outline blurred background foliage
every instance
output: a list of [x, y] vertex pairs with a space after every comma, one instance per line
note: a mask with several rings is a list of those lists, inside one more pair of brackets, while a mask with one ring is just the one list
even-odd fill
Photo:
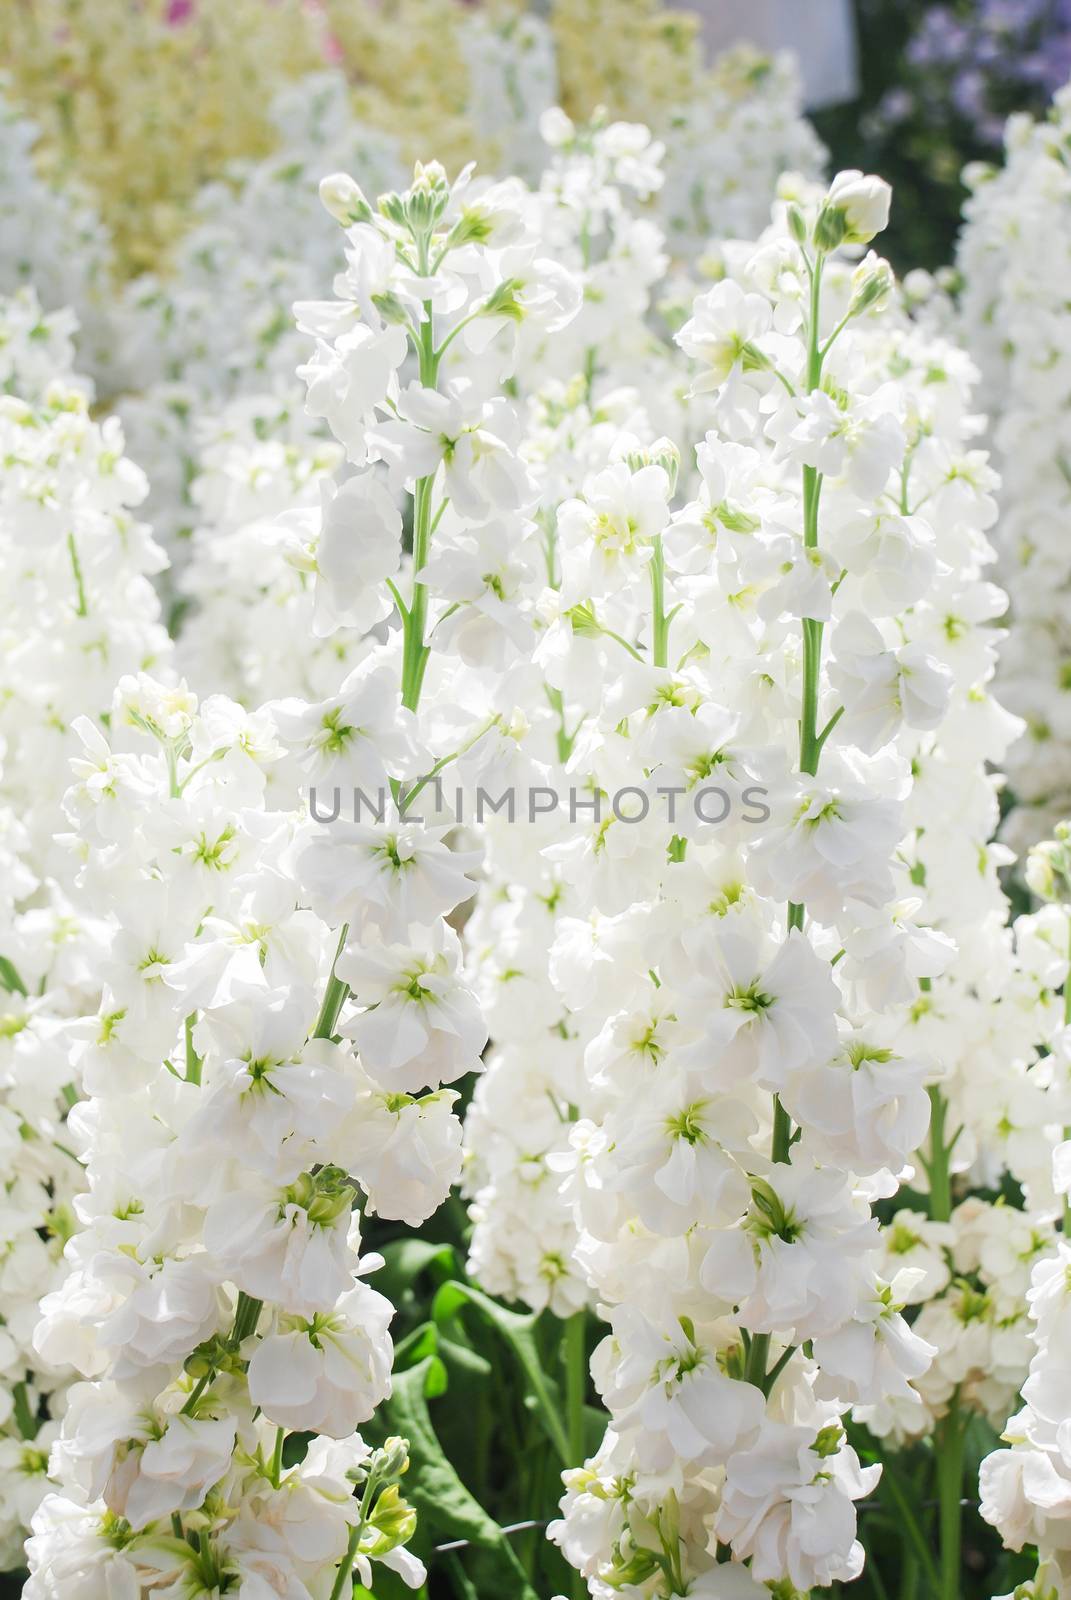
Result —
[[967, 163], [999, 161], [1005, 120], [1012, 112], [1043, 114], [1055, 90], [1071, 77], [1071, 0], [854, 0], [859, 46], [860, 96], [854, 101], [815, 114], [813, 121], [830, 151], [830, 170], [851, 166], [879, 172], [893, 184], [895, 199], [890, 228], [883, 236], [883, 247], [900, 273], [915, 267], [936, 269], [951, 262], [965, 190], [960, 174]]
[[[1, 0], [0, 57], [13, 96], [43, 129], [37, 162], [47, 172], [85, 185], [116, 241], [118, 267], [123, 276], [156, 268], [189, 221], [191, 201], [202, 184], [226, 173], [231, 162], [264, 154], [278, 138], [268, 115], [272, 95], [287, 82], [328, 63], [346, 72], [359, 116], [399, 137], [409, 157], [434, 152], [452, 168], [474, 155], [493, 165], [494, 155], [471, 124], [456, 24], [477, 5], [502, 25], [528, 8], [547, 15], [554, 33], [562, 104], [578, 120], [604, 104], [613, 115], [660, 123], [670, 107], [701, 89], [704, 73], [697, 20], [686, 7], [646, 0], [78, 0]], [[1071, 71], [1071, 0], [853, 0], [859, 46], [860, 95], [850, 102], [816, 113], [814, 120], [831, 153], [831, 165], [879, 171], [893, 183], [897, 199], [887, 245], [898, 268], [939, 267], [951, 259], [967, 162], [999, 158], [1003, 122], [1011, 111], [1040, 112]], [[798, 0], [819, 8], [827, 0]]]

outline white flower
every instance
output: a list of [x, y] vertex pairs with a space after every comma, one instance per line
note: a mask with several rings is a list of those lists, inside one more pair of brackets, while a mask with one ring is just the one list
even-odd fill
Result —
[[384, 1088], [409, 1094], [425, 1087], [436, 1087], [478, 1068], [480, 1055], [487, 1041], [487, 1029], [474, 996], [459, 978], [460, 948], [454, 932], [440, 921], [427, 944], [349, 947], [336, 959], [335, 970], [365, 1009], [349, 1018], [343, 1031], [355, 1041], [364, 1067]]
[[348, 479], [337, 489], [325, 479], [322, 485], [321, 529], [315, 555], [317, 577], [315, 631], [324, 636], [344, 626], [366, 630], [390, 613], [385, 581], [396, 574], [401, 558], [401, 518], [395, 502], [375, 474], [367, 470]]
[[405, 942], [413, 927], [428, 926], [470, 897], [474, 886], [468, 875], [478, 859], [474, 853], [453, 852], [444, 844], [445, 828], [428, 828], [414, 822], [357, 824], [339, 821], [308, 839], [298, 855], [297, 869], [315, 909], [336, 927], [347, 922], [354, 931], [373, 928], [387, 941]]
[[393, 1352], [387, 1329], [394, 1309], [383, 1296], [359, 1282], [338, 1300], [331, 1311], [306, 1319], [290, 1316], [280, 1317], [277, 1327], [258, 1342], [247, 1370], [251, 1399], [271, 1421], [294, 1430], [312, 1432], [339, 1439], [347, 1438], [390, 1392], [390, 1374]]
[[150, 1439], [141, 1451], [136, 1480], [128, 1488], [124, 1504], [111, 1506], [137, 1529], [174, 1512], [193, 1509], [201, 1504], [207, 1492], [229, 1469], [236, 1425], [234, 1419], [213, 1420], [176, 1417], [169, 1421], [161, 1437]]
[[756, 1446], [729, 1459], [716, 1530], [719, 1538], [730, 1545], [737, 1560], [751, 1559], [751, 1569], [757, 1580], [778, 1581], [786, 1574], [796, 1588], [804, 1590], [854, 1578], [862, 1568], [863, 1551], [855, 1537], [856, 1515], [853, 1502], [872, 1492], [881, 1475], [880, 1465], [861, 1469], [854, 1451], [843, 1440], [842, 1430], [835, 1423], [818, 1432], [768, 1421]]
[[781, 1095], [796, 1121], [807, 1129], [810, 1146], [831, 1162], [859, 1173], [872, 1173], [886, 1167], [897, 1173], [922, 1142], [930, 1120], [930, 1104], [924, 1085], [930, 1070], [924, 1062], [907, 1060], [858, 1032], [845, 1038], [835, 1056], [826, 1063], [810, 1065], [791, 1074]]
[[836, 1170], [776, 1164], [766, 1180], [752, 1179], [753, 1201], [743, 1229], [714, 1236], [702, 1264], [701, 1278], [708, 1291], [739, 1302], [739, 1322], [754, 1332], [776, 1333], [794, 1343], [836, 1330], [854, 1313], [866, 1275], [866, 1256], [878, 1243], [877, 1224], [855, 1204], [844, 1175]]
[[443, 1202], [460, 1173], [462, 1129], [452, 1110], [458, 1096], [445, 1089], [416, 1098], [407, 1095], [383, 1093], [370, 1084], [344, 1125], [339, 1130], [339, 1149], [367, 1195], [369, 1210], [386, 1218], [402, 1220], [412, 1227], [419, 1227]]
[[139, 1573], [134, 1563], [108, 1537], [103, 1503], [87, 1506], [57, 1493], [46, 1496], [35, 1518], [33, 1532], [27, 1546], [27, 1558], [34, 1570], [23, 1591], [28, 1600], [116, 1600], [138, 1600], [143, 1591]]
[[223, 1193], [207, 1210], [204, 1226], [205, 1243], [217, 1270], [254, 1299], [272, 1302], [293, 1313], [308, 1315], [331, 1309], [351, 1286], [358, 1258], [350, 1237], [350, 1206], [354, 1193], [331, 1167], [322, 1168], [315, 1178], [305, 1174], [283, 1190], [246, 1178], [246, 1188]]
[[412, 713], [395, 703], [395, 673], [374, 654], [366, 657], [343, 681], [335, 694], [320, 703], [292, 700], [276, 701], [270, 709], [280, 740], [292, 750], [312, 783], [327, 791], [328, 798], [318, 798], [313, 818], [334, 809], [332, 788], [339, 789], [339, 811], [344, 799], [348, 809], [354, 789], [362, 791], [369, 810], [383, 810], [391, 797], [391, 780], [414, 777], [424, 762]]
[[443, 393], [411, 383], [398, 400], [399, 420], [384, 421], [368, 433], [369, 442], [390, 468], [392, 484], [410, 487], [419, 479], [433, 475], [442, 464], [444, 490], [457, 513], [477, 523], [493, 513], [516, 511], [533, 499], [530, 480], [514, 449], [517, 429], [516, 415], [505, 399], [482, 400], [468, 380], [458, 378]]
[[909, 1381], [923, 1375], [937, 1351], [909, 1327], [899, 1311], [914, 1288], [912, 1268], [902, 1268], [889, 1285], [877, 1281], [859, 1304], [853, 1319], [831, 1333], [820, 1335], [815, 1341], [816, 1356], [822, 1370], [821, 1389], [837, 1400], [855, 1405], [902, 1399], [918, 1403], [918, 1396]]
[[676, 1457], [700, 1465], [719, 1466], [735, 1450], [748, 1447], [758, 1437], [764, 1413], [763, 1396], [754, 1386], [731, 1378], [718, 1370], [715, 1351], [698, 1343], [683, 1327], [660, 1317], [650, 1321], [631, 1308], [614, 1315], [614, 1337], [608, 1337], [592, 1359], [597, 1372], [609, 1365], [614, 1375], [603, 1384], [610, 1402], [620, 1409], [622, 1427], [642, 1423], [649, 1470], [664, 1473]]
[[406, 333], [400, 326], [386, 326], [379, 331], [360, 323], [339, 331], [332, 344], [318, 338], [315, 353], [298, 373], [307, 383], [307, 409], [310, 416], [326, 420], [336, 438], [345, 446], [348, 459], [356, 466], [363, 465], [367, 457], [370, 424], [377, 408], [387, 398], [407, 351]]
[[614, 593], [651, 560], [654, 539], [668, 521], [668, 482], [664, 469], [653, 464], [633, 471], [626, 462], [616, 462], [585, 483], [584, 498], [567, 501], [558, 511], [558, 526], [561, 548], [563, 602], [570, 603]]
[[773, 955], [763, 949], [750, 930], [729, 924], [686, 933], [684, 941], [695, 976], [682, 995], [683, 1016], [701, 1031], [702, 1042], [688, 1047], [682, 1058], [728, 1089], [743, 1076], [774, 1092], [782, 1087], [790, 1073], [819, 1058], [833, 1045], [837, 991], [828, 965], [817, 956], [803, 935], [793, 930]]
[[704, 367], [695, 381], [694, 392], [699, 393], [719, 387], [736, 367], [762, 367], [766, 360], [753, 342], [769, 331], [774, 317], [770, 303], [763, 295], [745, 292], [731, 279], [716, 285], [695, 301], [692, 317], [680, 330], [675, 339], [681, 348]]

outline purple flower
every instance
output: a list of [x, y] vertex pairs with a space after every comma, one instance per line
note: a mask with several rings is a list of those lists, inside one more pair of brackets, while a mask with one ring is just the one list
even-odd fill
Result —
[[908, 45], [907, 58], [912, 65], [921, 67], [949, 63], [962, 55], [969, 41], [969, 32], [947, 7], [939, 7], [927, 14], [918, 32]]
[[987, 113], [986, 92], [987, 86], [984, 74], [975, 68], [968, 67], [956, 74], [952, 87], [952, 100], [955, 110], [970, 121], [980, 121]]

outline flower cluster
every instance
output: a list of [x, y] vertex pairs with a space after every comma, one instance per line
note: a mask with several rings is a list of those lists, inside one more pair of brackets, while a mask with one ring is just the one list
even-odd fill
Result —
[[[1007, 1137], [1045, 1083], [1036, 1068], [1053, 968], [1012, 963], [990, 835], [997, 803], [986, 761], [999, 760], [1017, 726], [988, 696], [1002, 596], [985, 580], [995, 478], [972, 442], [971, 365], [889, 306], [889, 269], [871, 255], [854, 269], [835, 253], [866, 242], [882, 224], [888, 199], [876, 181], [843, 173], [826, 195], [796, 184], [760, 245], [726, 247], [677, 340], [696, 365], [686, 429], [705, 436], [678, 498], [679, 452], [654, 436], [641, 397], [620, 388], [624, 364], [596, 346], [585, 386], [536, 393], [525, 447], [540, 480], [544, 563], [533, 590], [543, 684], [513, 723], [539, 784], [569, 797], [537, 831], [488, 825], [490, 882], [467, 934], [495, 1049], [469, 1118], [469, 1181], [475, 1225], [470, 1268], [491, 1289], [567, 1316], [596, 1298], [612, 1328], [593, 1365], [612, 1423], [602, 1453], [573, 1477], [557, 1537], [593, 1592], [701, 1593], [719, 1544], [758, 1579], [811, 1587], [859, 1570], [851, 1502], [873, 1486], [841, 1434], [844, 1412], [902, 1438], [930, 1431], [956, 1395], [1000, 1417], [1024, 1371], [1024, 1275], [1001, 1274], [995, 1238], [1034, 1227], [1021, 1213], [965, 1202], [950, 1231], [950, 1166], [1035, 1180], [1047, 1157], [1054, 1111], [1042, 1104], [1033, 1137]], [[956, 1341], [954, 1307], [910, 1326], [901, 1313], [953, 1285], [944, 1251], [959, 1234], [956, 1293], [971, 1289], [1005, 1347], [1003, 1367], [986, 1388]], [[941, 1221], [905, 1214], [880, 1230], [869, 1209], [913, 1172]], [[917, 1231], [937, 1262], [927, 1278], [910, 1254]]]
[[64, 822], [59, 805], [70, 757], [80, 746], [71, 725], [80, 717], [100, 718], [109, 711], [114, 673], [135, 669], [168, 648], [151, 582], [163, 556], [132, 513], [145, 494], [144, 477], [123, 455], [123, 440], [115, 418], [98, 425], [88, 414], [88, 389], [70, 373], [74, 319], [68, 312], [45, 315], [29, 289], [0, 305], [4, 393], [0, 399], [0, 595], [3, 618], [0, 633], [0, 1188], [5, 1235], [0, 1253], [0, 1376], [0, 1568], [20, 1566], [26, 1526], [46, 1488], [45, 1468], [71, 1371], [35, 1352], [32, 1342], [39, 1298], [63, 1281], [62, 1245], [75, 1226], [71, 1203], [81, 1177], [64, 1119], [80, 1088], [66, 1039], [71, 1020], [96, 1007], [107, 930], [94, 909], [74, 905], [74, 862], [52, 839]]
[[[23, 290], [0, 304], [0, 675], [0, 1189], [10, 1223], [0, 1260], [0, 1555], [14, 1565], [29, 1517], [27, 1600], [216, 1596], [317, 1600], [426, 1581], [404, 1485], [410, 1431], [420, 1474], [435, 1457], [409, 1387], [435, 1347], [479, 1382], [483, 1356], [446, 1335], [460, 1290], [517, 1353], [566, 1485], [545, 1558], [595, 1600], [756, 1600], [845, 1584], [863, 1571], [862, 1503], [892, 1509], [934, 1594], [956, 1595], [968, 1440], [1005, 1434], [982, 1470], [982, 1512], [1010, 1546], [1038, 1545], [1037, 1596], [1070, 1593], [1062, 1391], [1071, 1100], [1071, 849], [1063, 827], [1026, 867], [1037, 908], [1009, 923], [999, 772], [1024, 724], [993, 696], [1006, 595], [989, 579], [999, 546], [1017, 594], [1006, 684], [1035, 734], [1042, 721], [1020, 692], [1029, 655], [1059, 663], [1062, 370], [1058, 265], [1031, 284], [1007, 241], [1063, 192], [1064, 103], [1045, 129], [1016, 125], [1006, 175], [978, 185], [962, 261], [989, 394], [1008, 391], [994, 434], [1005, 487], [982, 449], [976, 371], [934, 297], [902, 292], [871, 244], [889, 219], [889, 186], [857, 170], [817, 184], [818, 147], [794, 115], [792, 73], [744, 54], [704, 75], [683, 19], [634, 6], [602, 63], [570, 50], [564, 110], [554, 105], [554, 48], [589, 8], [560, 0], [545, 22], [505, 3], [477, 13], [419, 0], [420, 26], [388, 60], [390, 12], [324, 3], [274, 18], [339, 63], [366, 52], [360, 91], [334, 68], [302, 76], [270, 109], [279, 146], [203, 189], [170, 271], [128, 284], [121, 310], [122, 414], [152, 472], [166, 555], [134, 513], [148, 494], [116, 416], [94, 420], [87, 386], [70, 377], [76, 322]], [[467, 1281], [437, 1296], [421, 1332], [394, 1347], [379, 1230], [423, 1229], [458, 1183], [469, 1208]], [[403, 181], [404, 141], [375, 131], [377, 96], [420, 94], [440, 25], [446, 148], [479, 138], [520, 174], [498, 180], [421, 161]], [[609, 105], [637, 37], [658, 39], [639, 87], [653, 124], [571, 114], [601, 71]], [[471, 1493], [441, 1459], [411, 1497], [439, 1517]], [[1050, 813], [1062, 789], [1055, 760], [1041, 782], [1013, 768], [1019, 801]], [[145, 13], [145, 30], [200, 27], [194, 4]], [[41, 190], [16, 123], [13, 193]], [[469, 1505], [465, 1526], [501, 1554], [493, 1521]], [[561, 1416], [545, 1351], [565, 1355]], [[590, 1431], [589, 1379], [603, 1404], [604, 1435]]]
[[968, 127], [981, 145], [999, 147], [1008, 111], [1021, 109], [1025, 101], [1042, 107], [1071, 72], [1071, 9], [1065, 0], [983, 0], [977, 5], [942, 4], [926, 8], [906, 47], [907, 83], [889, 90], [877, 108], [875, 118], [884, 131], [900, 128], [908, 122], [948, 126], [957, 122]]
[[[84, 194], [69, 180], [61, 186], [45, 181], [36, 169], [33, 154], [41, 130], [17, 109], [6, 81], [0, 77], [0, 294], [11, 295], [23, 286], [31, 288], [48, 312], [72, 310], [79, 324], [80, 366], [99, 374], [108, 370], [116, 309], [109, 235]], [[61, 377], [70, 363], [57, 357], [50, 374]], [[0, 389], [10, 386], [11, 372], [0, 370]]]
[[[1027, 723], [1027, 732], [1008, 765], [1016, 808], [1006, 828], [1015, 845], [1035, 843], [1066, 814], [1071, 793], [1071, 622], [1064, 534], [1071, 494], [1065, 467], [1071, 445], [1071, 381], [1067, 376], [1066, 275], [1071, 257], [1071, 183], [1065, 149], [1071, 125], [1071, 92], [1063, 90], [1044, 122], [1016, 116], [1008, 123], [1006, 161], [1003, 169], [975, 168], [968, 173], [972, 186], [958, 261], [963, 290], [960, 314], [963, 335], [980, 361], [986, 381], [985, 398], [993, 418], [993, 437], [1003, 478], [1000, 546], [1014, 624], [1002, 661], [1004, 697]], [[1040, 254], [1032, 245], [1043, 234], [1046, 248]]]
[[[286, 867], [295, 818], [268, 804], [269, 774], [285, 757], [270, 721], [216, 695], [199, 704], [183, 683], [140, 675], [121, 678], [107, 726], [77, 721], [81, 750], [65, 805], [83, 860], [76, 891], [109, 921], [98, 1009], [70, 1023], [66, 1043], [86, 1096], [68, 1115], [67, 1136], [84, 1166], [88, 1189], [73, 1203], [80, 1227], [66, 1245], [67, 1277], [44, 1301], [34, 1342], [45, 1362], [70, 1367], [84, 1380], [73, 1385], [49, 1467], [57, 1488], [42, 1502], [28, 1546], [30, 1596], [90, 1593], [102, 1581], [121, 1594], [168, 1582], [193, 1594], [224, 1586], [304, 1595], [356, 1567], [367, 1578], [371, 1559], [385, 1560], [415, 1582], [421, 1569], [403, 1549], [414, 1519], [396, 1491], [405, 1451], [371, 1452], [355, 1431], [390, 1389], [390, 1304], [363, 1281], [378, 1259], [362, 1254], [351, 1172], [387, 1214], [400, 1192], [365, 1106], [376, 1094], [335, 1032], [327, 987], [334, 933], [299, 904], [300, 888]], [[321, 1435], [295, 1457], [285, 1443], [294, 1430]]]
[[1071, 1281], [1071, 1253], [1066, 1242], [1071, 1190], [1070, 1144], [1066, 1137], [1071, 1110], [1068, 1064], [1071, 1016], [1071, 976], [1066, 955], [1071, 949], [1071, 830], [1061, 822], [1054, 837], [1031, 850], [1025, 874], [1031, 889], [1044, 904], [1036, 917], [1019, 920], [1043, 923], [1049, 941], [1066, 956], [1058, 972], [1063, 987], [1062, 1028], [1052, 1040], [1052, 1086], [1065, 1127], [1053, 1143], [1050, 1181], [1062, 1201], [1063, 1236], [1045, 1247], [1036, 1235], [1033, 1248], [1024, 1249], [1022, 1231], [1013, 1260], [1005, 1256], [1004, 1268], [1016, 1277], [1032, 1267], [1026, 1296], [1029, 1306], [1029, 1375], [1016, 1386], [1025, 1405], [1000, 1432], [1011, 1449], [994, 1451], [982, 1464], [980, 1477], [981, 1515], [998, 1529], [1007, 1547], [1018, 1552], [1027, 1543], [1037, 1548], [1039, 1567], [1031, 1593], [1038, 1597], [1067, 1594], [1071, 1585], [1068, 1557], [1071, 1504], [1071, 1465], [1065, 1444], [1066, 1404], [1063, 1395]]
[[[458, 940], [445, 918], [471, 894], [473, 857], [451, 851], [438, 828], [406, 813], [401, 788], [462, 753], [441, 748], [458, 737], [470, 757], [500, 721], [485, 708], [490, 686], [454, 655], [440, 612], [489, 518], [520, 528], [529, 479], [510, 449], [510, 407], [497, 391], [515, 360], [517, 330], [562, 327], [580, 302], [573, 280], [537, 255], [529, 198], [519, 185], [454, 184], [432, 165], [373, 212], [351, 179], [327, 180], [324, 199], [348, 231], [338, 300], [298, 308], [317, 345], [305, 371], [310, 412], [329, 420], [355, 470], [340, 486], [324, 482], [320, 508], [293, 512], [317, 598], [313, 625], [324, 637], [353, 628], [365, 647], [343, 685], [319, 704], [288, 697], [257, 713], [143, 674], [121, 679], [106, 734], [85, 720], [67, 813], [83, 844], [79, 891], [112, 921], [99, 1010], [71, 1025], [71, 1050], [87, 1095], [67, 1123], [88, 1178], [63, 1285], [44, 1299], [36, 1342], [43, 1359], [78, 1371], [50, 1468], [60, 1487], [41, 1504], [29, 1545], [30, 1596], [66, 1596], [105, 1568], [112, 1587], [257, 1588], [299, 1597], [340, 1592], [352, 1571], [370, 1582], [370, 1560], [384, 1561], [417, 1586], [424, 1570], [403, 1548], [415, 1522], [396, 1485], [406, 1462], [399, 1446], [372, 1455], [356, 1431], [391, 1389], [390, 1304], [362, 1281], [378, 1260], [360, 1253], [359, 1188], [367, 1210], [417, 1226], [440, 1204], [457, 1172], [461, 1131], [447, 1085], [478, 1066], [487, 1028], [461, 974]], [[316, 789], [382, 794], [398, 816], [322, 823]], [[387, 483], [412, 498], [414, 557], [403, 559], [400, 514]], [[475, 727], [458, 724], [465, 679]], [[393, 616], [399, 624], [379, 643], [367, 630]], [[403, 388], [398, 374], [411, 351], [417, 373]], [[428, 716], [415, 716], [427, 680]]]

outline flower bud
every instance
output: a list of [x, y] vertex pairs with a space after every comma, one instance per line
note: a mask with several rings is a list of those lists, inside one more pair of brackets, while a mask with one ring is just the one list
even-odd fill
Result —
[[1071, 900], [1071, 851], [1067, 842], [1068, 832], [1066, 824], [1058, 824], [1055, 830], [1056, 838], [1039, 843], [1028, 852], [1024, 876], [1028, 886], [1034, 895], [1046, 901]]
[[409, 1441], [401, 1436], [390, 1436], [375, 1454], [373, 1460], [377, 1477], [382, 1481], [387, 1482], [398, 1479], [407, 1472], [409, 1465]]
[[808, 234], [807, 225], [802, 209], [795, 202], [788, 206], [786, 217], [789, 231], [796, 243], [802, 246], [806, 243]]
[[370, 220], [373, 213], [363, 193], [353, 178], [343, 173], [336, 173], [324, 177], [319, 183], [319, 195], [321, 202], [330, 215], [344, 227]]
[[885, 228], [888, 222], [891, 197], [891, 187], [880, 178], [852, 169], [840, 173], [835, 177], [815, 224], [814, 241], [819, 251], [828, 252], [843, 244], [865, 244]]
[[849, 307], [849, 317], [857, 317], [883, 299], [892, 290], [894, 279], [888, 262], [870, 252], [855, 272], [852, 279], [852, 295]]
[[822, 1458], [827, 1458], [838, 1453], [844, 1440], [844, 1432], [839, 1424], [830, 1424], [819, 1430], [812, 1447], [815, 1453]]
[[519, 280], [511, 278], [505, 280], [494, 289], [481, 310], [481, 315], [505, 317], [519, 323], [524, 318], [524, 309], [517, 299], [517, 291], [520, 286]]
[[393, 291], [386, 291], [372, 296], [373, 303], [386, 323], [402, 326], [409, 325], [409, 314], [401, 300]]
[[372, 1537], [363, 1546], [366, 1554], [380, 1558], [391, 1550], [408, 1541], [416, 1530], [416, 1512], [401, 1496], [397, 1484], [390, 1484], [379, 1494], [366, 1526]]

